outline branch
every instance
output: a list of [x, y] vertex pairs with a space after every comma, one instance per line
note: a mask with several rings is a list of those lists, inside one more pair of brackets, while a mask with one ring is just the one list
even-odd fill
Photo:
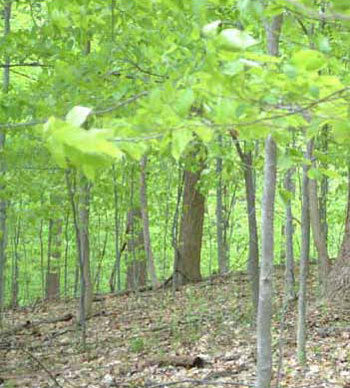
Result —
[[51, 67], [51, 65], [42, 64], [37, 62], [33, 62], [31, 63], [25, 63], [7, 64], [0, 64], [0, 68], [4, 68], [21, 67]]
[[225, 381], [200, 380], [194, 379], [186, 379], [188, 380], [184, 380], [172, 382], [168, 382], [160, 383], [153, 385], [146, 385], [147, 388], [161, 388], [165, 387], [178, 385], [183, 384], [187, 384], [189, 383], [195, 385], [226, 385], [230, 386], [249, 387], [253, 387], [256, 385], [241, 382]]
[[[111, 112], [131, 103], [142, 97], [147, 95], [148, 93], [147, 91], [143, 91], [123, 101], [122, 101], [115, 105], [105, 109], [101, 110], [92, 111], [91, 115], [94, 116], [100, 115]], [[33, 120], [21, 123], [0, 123], [0, 129], [13, 129], [25, 127], [30, 127], [44, 124], [49, 120], [47, 119], [42, 119], [40, 120]]]
[[326, 13], [319, 13], [295, 0], [282, 0], [287, 3], [288, 3], [302, 11], [306, 13], [305, 17], [309, 17], [311, 16], [316, 19], [322, 21], [326, 20], [330, 20], [334, 21], [337, 20], [346, 21], [350, 21], [350, 16], [337, 13], [338, 12]]

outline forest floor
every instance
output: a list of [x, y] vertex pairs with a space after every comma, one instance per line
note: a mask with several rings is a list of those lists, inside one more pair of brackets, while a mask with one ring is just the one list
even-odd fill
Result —
[[[0, 334], [0, 387], [90, 387], [144, 387], [153, 388], [206, 386], [211, 387], [242, 387], [254, 385], [256, 368], [255, 331], [251, 324], [250, 300], [246, 275], [235, 274], [230, 277], [221, 277], [181, 288], [173, 297], [172, 290], [160, 290], [120, 296], [109, 295], [99, 296], [94, 304], [95, 316], [87, 321], [87, 347], [83, 349], [81, 343], [81, 333], [77, 328], [75, 320], [77, 301], [44, 303], [14, 311], [5, 312], [5, 326]], [[310, 288], [312, 296], [308, 311], [309, 331], [307, 349], [307, 364], [304, 368], [298, 365], [296, 354], [296, 302], [291, 303], [284, 314], [282, 307], [282, 287], [280, 279], [277, 283], [273, 328], [274, 368], [274, 386], [287, 387], [350, 387], [350, 310], [339, 309], [316, 303], [314, 286]]]

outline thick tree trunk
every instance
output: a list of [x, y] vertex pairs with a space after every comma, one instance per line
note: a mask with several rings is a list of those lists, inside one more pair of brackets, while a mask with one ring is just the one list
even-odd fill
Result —
[[[295, 284], [294, 273], [294, 261], [293, 238], [294, 231], [293, 224], [293, 219], [291, 199], [288, 199], [285, 210], [286, 214], [285, 227], [285, 247], [286, 257], [285, 280], [286, 292], [287, 298], [291, 300], [295, 299], [296, 294], [294, 288]], [[286, 173], [284, 185], [285, 189], [292, 194], [294, 191], [294, 186], [292, 180], [292, 176], [294, 172], [294, 168], [290, 168]]]
[[[320, 292], [321, 296], [325, 296], [327, 292], [327, 279], [329, 272], [330, 268], [330, 264], [326, 241], [322, 226], [320, 212], [318, 204], [317, 185], [317, 181], [310, 178], [309, 183], [309, 190], [310, 212], [310, 217], [313, 236], [314, 241], [318, 255], [318, 272], [320, 288]], [[313, 152], [313, 146], [310, 144], [311, 152]]]
[[142, 216], [143, 226], [143, 235], [144, 239], [145, 249], [147, 260], [148, 273], [151, 279], [152, 285], [155, 289], [158, 285], [158, 281], [153, 256], [149, 226], [148, 206], [147, 193], [146, 171], [147, 161], [147, 156], [143, 156], [141, 160], [141, 169], [140, 192], [141, 212]]
[[[224, 237], [225, 233], [225, 224], [223, 214], [223, 201], [222, 185], [223, 187], [222, 178], [222, 158], [218, 157], [216, 160], [216, 172], [218, 179], [216, 193], [216, 221], [217, 241], [218, 259], [218, 263], [219, 273], [222, 274], [226, 273], [229, 269], [228, 254], [226, 242]], [[221, 137], [219, 137], [219, 144], [221, 145], [222, 141]]]
[[[272, 281], [273, 277], [274, 243], [274, 213], [277, 165], [277, 156], [276, 145], [271, 135], [269, 135], [265, 144], [264, 186], [262, 209], [262, 252], [261, 267], [259, 285], [259, 298], [257, 322], [257, 380], [256, 384], [257, 388], [270, 388], [272, 375], [272, 347], [271, 328], [273, 287]], [[283, 14], [274, 17], [271, 21], [266, 24], [267, 46], [268, 55], [278, 56], [279, 40], [283, 19]]]
[[[201, 251], [205, 204], [205, 198], [199, 190], [198, 185], [202, 171], [204, 167], [202, 161], [198, 161], [200, 165], [196, 167], [196, 172], [186, 168], [184, 175], [184, 188], [182, 214], [180, 228], [179, 258], [175, 269], [176, 275], [176, 285], [182, 285], [191, 282], [199, 281], [201, 279], [200, 266]], [[195, 160], [196, 154], [202, 150], [198, 147], [191, 157]]]
[[[300, 261], [299, 284], [298, 311], [297, 343], [297, 354], [299, 363], [304, 364], [306, 360], [306, 342], [307, 320], [306, 312], [307, 302], [307, 281], [309, 261], [310, 243], [310, 224], [309, 201], [309, 186], [308, 172], [309, 166], [305, 163], [303, 167], [302, 194], [301, 227], [301, 244]], [[309, 141], [307, 147], [306, 158], [311, 160], [312, 150], [312, 141]]]
[[[6, 212], [7, 208], [7, 203], [1, 194], [0, 207], [0, 325], [1, 327], [2, 316], [2, 312], [4, 304], [4, 285], [5, 275], [6, 253], [7, 237], [6, 220], [7, 216]], [[0, 184], [0, 193], [4, 191], [5, 187], [3, 179], [6, 172], [6, 166], [2, 150], [5, 148], [5, 132], [0, 132], [0, 152], [1, 156], [0, 161], [0, 178], [2, 181]], [[11, 27], [10, 22], [11, 18], [12, 0], [4, 0], [4, 35], [5, 37], [10, 33]], [[3, 93], [7, 95], [10, 85], [10, 68], [5, 66], [3, 74]], [[10, 58], [8, 57], [4, 60], [5, 64], [10, 64]]]

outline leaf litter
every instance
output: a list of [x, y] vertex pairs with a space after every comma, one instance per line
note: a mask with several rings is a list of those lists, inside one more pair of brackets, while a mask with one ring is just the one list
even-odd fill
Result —
[[[256, 340], [250, 305], [249, 286], [246, 273], [235, 273], [230, 276], [218, 277], [199, 283], [182, 287], [174, 296], [170, 289], [133, 293], [126, 295], [99, 295], [94, 304], [94, 315], [87, 322], [87, 347], [83, 349], [81, 343], [81, 334], [75, 320], [77, 301], [47, 302], [5, 313], [3, 329], [0, 333], [0, 387], [34, 387], [39, 388], [56, 387], [123, 387], [127, 388], [142, 387], [152, 388], [209, 386], [222, 387], [234, 386], [239, 387], [254, 386], [256, 369]], [[281, 371], [278, 381], [279, 387], [350, 387], [350, 339], [349, 310], [328, 306], [317, 302], [315, 280], [310, 281], [310, 299], [308, 311], [308, 323], [307, 364], [303, 367], [298, 364], [296, 354], [296, 302], [291, 303], [284, 318], [284, 330], [281, 335], [282, 284], [283, 270], [277, 270], [273, 325], [274, 373], [273, 387], [277, 382], [276, 372], [280, 363], [279, 348], [283, 353]], [[59, 317], [67, 318], [61, 321]]]

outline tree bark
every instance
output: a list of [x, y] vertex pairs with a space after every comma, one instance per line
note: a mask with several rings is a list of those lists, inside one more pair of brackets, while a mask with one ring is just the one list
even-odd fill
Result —
[[[306, 164], [303, 165], [302, 196], [301, 225], [301, 244], [300, 261], [299, 284], [298, 311], [297, 342], [297, 354], [299, 363], [304, 364], [306, 360], [306, 342], [307, 320], [306, 312], [307, 304], [307, 281], [309, 261], [310, 243], [310, 224], [309, 201], [309, 186], [308, 172], [309, 166]], [[312, 150], [312, 139], [307, 146], [306, 158], [311, 160]]]
[[274, 236], [274, 210], [276, 177], [276, 145], [271, 135], [269, 135], [266, 141], [265, 150], [264, 185], [264, 189], [262, 207], [262, 255], [260, 275], [259, 300], [257, 323], [257, 388], [270, 388], [271, 377], [272, 373], [272, 357], [271, 334], [272, 300], [273, 288], [272, 284], [273, 276]]
[[157, 288], [159, 283], [157, 277], [152, 250], [150, 233], [149, 226], [148, 206], [147, 193], [146, 171], [147, 163], [147, 156], [142, 156], [141, 163], [140, 195], [141, 208], [141, 212], [143, 224], [143, 233], [145, 249], [147, 261], [148, 272], [150, 276], [153, 288]]
[[[60, 294], [60, 264], [62, 253], [62, 226], [63, 220], [55, 214], [50, 218], [49, 233], [48, 256], [48, 264], [46, 278], [46, 298], [50, 300], [59, 298]], [[60, 204], [62, 203], [60, 196], [55, 194], [51, 196], [51, 206], [54, 207], [61, 208]], [[60, 209], [54, 209], [57, 211]]]
[[200, 152], [202, 151], [200, 146], [196, 146], [195, 150], [189, 155], [190, 159], [196, 162], [197, 166], [193, 168], [193, 162], [190, 170], [188, 166], [184, 173], [184, 188], [182, 212], [180, 231], [179, 258], [175, 269], [176, 275], [176, 286], [201, 280], [200, 268], [201, 250], [205, 204], [205, 198], [199, 190], [198, 184], [204, 165], [202, 160], [196, 161], [197, 156], [201, 160]]
[[247, 268], [249, 276], [252, 295], [252, 302], [254, 314], [254, 321], [256, 318], [258, 309], [259, 291], [259, 256], [258, 233], [256, 214], [256, 189], [254, 179], [253, 156], [252, 151], [248, 151], [244, 152], [239, 143], [235, 132], [230, 132], [243, 166], [245, 186], [249, 234], [249, 245], [248, 264]]
[[336, 261], [333, 266], [328, 278], [328, 283], [327, 291], [329, 300], [338, 304], [345, 305], [347, 308], [350, 304], [350, 264], [349, 266], [350, 258], [350, 166], [348, 169], [348, 183], [347, 206], [344, 235], [340, 250]]
[[[224, 221], [223, 212], [223, 194], [222, 185], [223, 187], [222, 178], [222, 158], [218, 157], [216, 159], [216, 172], [218, 179], [216, 193], [216, 222], [217, 240], [218, 262], [219, 273], [222, 274], [228, 272], [229, 268], [228, 258], [228, 254], [226, 242], [224, 236], [225, 232], [224, 230], [226, 226]], [[219, 142], [220, 147], [222, 144], [222, 139], [220, 135], [218, 143]]]
[[142, 217], [140, 208], [135, 207], [128, 212], [127, 233], [126, 231], [127, 238], [127, 250], [130, 256], [127, 265], [127, 289], [137, 289], [146, 285], [147, 281], [147, 266], [144, 239], [144, 234], [142, 224]]
[[[321, 296], [325, 296], [327, 292], [327, 278], [329, 273], [330, 267], [330, 262], [325, 237], [322, 226], [320, 212], [318, 204], [317, 184], [317, 180], [309, 179], [309, 190], [310, 212], [310, 218], [314, 241], [318, 255], [318, 275], [319, 279], [320, 291]], [[309, 151], [313, 152], [313, 144], [310, 144], [311, 150]]]
[[110, 275], [109, 284], [111, 292], [115, 292], [115, 285], [117, 280], [117, 290], [120, 291], [121, 289], [121, 273], [120, 269], [121, 261], [121, 250], [119, 249], [120, 229], [119, 204], [119, 199], [117, 181], [116, 173], [114, 164], [112, 168], [113, 180], [114, 207], [114, 228], [115, 234], [114, 232], [115, 254], [115, 261]]
[[[7, 219], [7, 202], [1, 194], [0, 207], [0, 327], [2, 320], [2, 313], [4, 305], [4, 289], [5, 271], [6, 257], [7, 235], [6, 221]], [[0, 131], [0, 152], [1, 156], [0, 161], [0, 176], [2, 181], [0, 185], [0, 193], [5, 190], [5, 185], [3, 179], [6, 172], [6, 165], [3, 152], [5, 145], [5, 131]], [[4, 38], [11, 32], [11, 20], [12, 0], [4, 0]], [[5, 67], [3, 73], [3, 93], [7, 95], [10, 85], [10, 71], [9, 67]], [[5, 61], [6, 66], [10, 64], [10, 58], [6, 56]]]
[[[293, 219], [291, 199], [288, 199], [285, 210], [286, 214], [285, 225], [285, 242], [286, 260], [285, 277], [286, 295], [289, 300], [293, 300], [296, 296], [294, 288], [295, 287], [294, 270], [294, 261], [293, 238], [294, 231], [293, 224]], [[288, 192], [293, 193], [295, 189], [292, 180], [292, 176], [294, 172], [294, 168], [291, 168], [286, 172], [284, 186]]]
[[89, 229], [89, 218], [90, 196], [90, 184], [85, 177], [81, 174], [80, 178], [78, 214], [78, 228], [80, 248], [80, 277], [81, 285], [82, 303], [79, 310], [79, 323], [91, 315], [92, 310], [93, 288], [93, 284], [91, 280], [90, 261]]
[[[257, 322], [257, 388], [270, 388], [271, 384], [272, 370], [272, 354], [271, 321], [272, 316], [273, 276], [274, 242], [274, 213], [277, 165], [277, 158], [276, 145], [271, 135], [269, 135], [265, 144], [264, 186], [262, 209], [262, 255], [259, 288], [259, 298]], [[274, 17], [271, 21], [266, 24], [267, 46], [268, 55], [278, 56], [279, 38], [283, 20], [283, 14]]]

